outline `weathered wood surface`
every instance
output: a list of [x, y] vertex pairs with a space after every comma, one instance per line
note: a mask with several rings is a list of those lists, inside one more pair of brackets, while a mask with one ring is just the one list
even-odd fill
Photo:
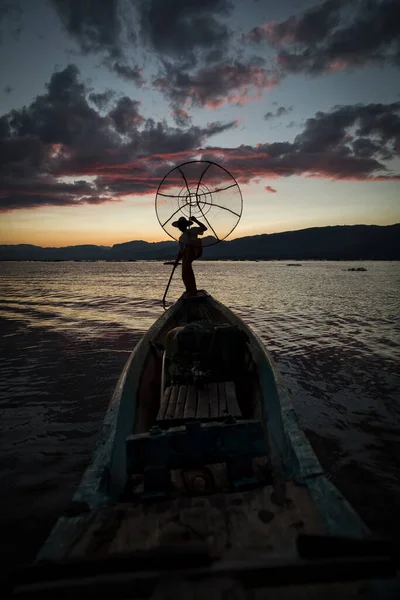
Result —
[[179, 388], [177, 401], [174, 414], [174, 419], [182, 419], [183, 417], [187, 391], [187, 385], [181, 385]]
[[[322, 533], [321, 522], [309, 498], [306, 488], [289, 482], [286, 487], [283, 504], [277, 506], [274, 491], [270, 486], [253, 491], [230, 494], [219, 494], [203, 497], [180, 497], [169, 501], [165, 500], [150, 504], [120, 504], [112, 508], [99, 512], [96, 518], [90, 522], [85, 533], [70, 549], [69, 557], [102, 557], [121, 553], [166, 548], [188, 549], [204, 544], [205, 549], [213, 559], [249, 560], [264, 557], [295, 556], [295, 540], [299, 532]], [[214, 579], [194, 583], [174, 581], [176, 586], [173, 596], [168, 583], [160, 582], [154, 592], [152, 599], [183, 598], [225, 600], [227, 593], [229, 598], [255, 600], [269, 599], [287, 600], [304, 599], [363, 598], [359, 594], [359, 584], [310, 585], [245, 591], [236, 583], [224, 578], [222, 588]], [[231, 589], [231, 595], [224, 590]]]
[[214, 382], [210, 383], [209, 384], [209, 398], [210, 414], [210, 418], [216, 418], [220, 416], [219, 413], [219, 406], [218, 387], [218, 383]]
[[210, 417], [209, 404], [209, 394], [208, 383], [198, 387], [198, 401], [196, 415], [196, 419], [207, 419]]
[[189, 385], [188, 387], [185, 407], [184, 410], [184, 419], [195, 418], [197, 405], [197, 390], [194, 385]]
[[210, 382], [201, 386], [191, 385], [176, 385], [166, 387], [161, 402], [156, 421], [195, 419], [204, 420], [220, 418], [229, 415], [240, 417], [241, 413], [238, 402], [234, 382]]
[[175, 411], [175, 407], [177, 402], [179, 391], [179, 386], [172, 386], [169, 401], [165, 415], [165, 420], [169, 420], [174, 418]]
[[219, 406], [219, 416], [223, 416], [227, 415], [227, 408], [226, 399], [225, 386], [223, 382], [218, 382], [218, 386]]
[[276, 495], [271, 486], [241, 493], [219, 494], [203, 497], [180, 497], [149, 504], [120, 504], [100, 512], [88, 527], [87, 531], [71, 550], [71, 555], [94, 555], [149, 549], [172, 543], [204, 542], [213, 556], [230, 557], [244, 554], [248, 557], [249, 551], [278, 554], [286, 554], [294, 551], [294, 542], [299, 531], [313, 533], [321, 532], [320, 520], [309, 498], [305, 487], [289, 483], [281, 507], [276, 504]]
[[225, 382], [225, 390], [227, 406], [227, 410], [228, 414], [237, 417], [241, 416], [241, 412], [238, 404], [234, 382]]
[[165, 388], [158, 413], [157, 417], [157, 421], [159, 420], [163, 420], [167, 409], [170, 397], [171, 391], [171, 386], [169, 386]]

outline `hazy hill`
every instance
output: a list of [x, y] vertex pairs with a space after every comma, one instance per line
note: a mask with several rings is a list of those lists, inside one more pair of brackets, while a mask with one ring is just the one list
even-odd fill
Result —
[[[204, 249], [203, 259], [253, 260], [257, 259], [272, 260], [276, 259], [291, 260], [323, 259], [334, 260], [400, 260], [400, 224], [386, 226], [364, 225], [319, 227], [279, 233], [250, 236], [224, 242]], [[163, 260], [175, 258], [179, 246], [173, 241], [167, 241], [150, 243], [143, 241], [131, 241], [111, 246], [82, 245], [59, 248], [44, 248], [32, 245], [0, 245], [0, 260], [131, 260], [156, 259]]]
[[400, 224], [388, 226], [368, 226], [364, 225], [346, 226], [336, 226], [315, 228], [271, 234], [267, 234], [237, 239], [229, 243], [216, 246], [214, 250], [215, 256], [219, 258], [231, 258], [235, 255], [249, 259], [290, 259], [371, 260], [400, 260]]
[[0, 260], [90, 260], [109, 259], [111, 248], [109, 247], [93, 245], [82, 245], [62, 247], [62, 248], [43, 247], [32, 245], [23, 244], [19, 245], [0, 245]]

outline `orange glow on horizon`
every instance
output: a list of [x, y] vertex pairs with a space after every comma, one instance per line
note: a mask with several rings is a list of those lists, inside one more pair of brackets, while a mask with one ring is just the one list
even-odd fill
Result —
[[[373, 224], [386, 225], [400, 222], [400, 214], [398, 202], [398, 181], [387, 181], [384, 185], [385, 195], [369, 182], [349, 181], [330, 182], [320, 178], [296, 177], [295, 179], [275, 178], [271, 189], [276, 189], [276, 193], [268, 193], [264, 187], [273, 178], [261, 178], [251, 184], [241, 183], [243, 199], [243, 214], [240, 222], [228, 240], [247, 236], [335, 225]], [[22, 209], [0, 214], [0, 244], [30, 244], [46, 247], [58, 247], [90, 244], [106, 246], [137, 240], [152, 242], [173, 241], [161, 228], [154, 211], [154, 195], [121, 198], [118, 202], [89, 205], [56, 207], [46, 206], [34, 209]]]
[[[30, 244], [45, 247], [60, 247], [80, 245], [112, 246], [117, 244], [140, 240], [152, 243], [157, 242], [174, 241], [171, 237], [153, 232], [152, 236], [137, 232], [133, 231], [131, 235], [122, 234], [116, 237], [115, 233], [109, 233], [102, 231], [90, 233], [81, 232], [78, 236], [72, 232], [67, 232], [63, 235], [42, 232], [10, 231], [6, 233], [0, 227], [0, 244]], [[293, 223], [285, 222], [279, 222], [272, 224], [265, 224], [265, 228], [258, 225], [239, 225], [227, 239], [229, 241], [242, 237], [293, 231], [315, 227], [321, 227], [337, 225], [355, 225], [359, 224], [372, 225], [390, 225], [399, 221], [391, 219], [372, 220], [359, 218], [349, 222], [339, 222], [335, 223], [309, 220], [299, 221]]]
[[0, 244], [10, 245], [17, 244], [30, 244], [45, 247], [58, 247], [80, 245], [87, 245], [110, 246], [135, 240], [141, 240], [151, 242], [155, 242], [173, 240], [165, 235], [153, 233], [144, 235], [145, 232], [133, 231], [129, 234], [122, 232], [119, 236], [112, 232], [105, 231], [89, 232], [82, 231], [78, 233], [69, 231], [52, 233], [43, 231], [18, 229], [5, 231], [0, 227]]

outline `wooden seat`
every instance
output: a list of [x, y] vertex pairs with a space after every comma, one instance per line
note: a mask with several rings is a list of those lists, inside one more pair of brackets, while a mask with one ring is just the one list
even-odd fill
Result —
[[236, 417], [242, 416], [237, 399], [234, 381], [228, 382], [215, 382], [207, 383], [202, 386], [188, 385], [175, 385], [166, 387], [162, 399], [157, 417], [157, 422], [164, 421], [194, 419], [206, 420], [223, 418], [229, 415]]

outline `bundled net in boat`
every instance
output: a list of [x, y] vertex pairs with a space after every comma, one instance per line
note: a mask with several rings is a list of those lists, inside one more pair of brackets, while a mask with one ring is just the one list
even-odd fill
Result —
[[168, 235], [177, 241], [182, 232], [172, 224], [182, 217], [190, 221], [193, 216], [206, 226], [207, 230], [202, 239], [202, 247], [215, 244], [225, 239], [236, 228], [242, 213], [242, 197], [240, 189], [234, 177], [224, 168], [217, 164], [210, 161], [191, 161], [180, 165], [169, 171], [160, 184], [156, 196], [156, 211], [159, 222]]
[[218, 326], [208, 323], [198, 323], [191, 323], [175, 329], [175, 335], [169, 336], [166, 346], [167, 372], [173, 383], [190, 383], [192, 367], [196, 362], [203, 372], [208, 374], [209, 381], [232, 381], [249, 372], [252, 365], [252, 358], [248, 343], [248, 335], [237, 326], [224, 324]]

